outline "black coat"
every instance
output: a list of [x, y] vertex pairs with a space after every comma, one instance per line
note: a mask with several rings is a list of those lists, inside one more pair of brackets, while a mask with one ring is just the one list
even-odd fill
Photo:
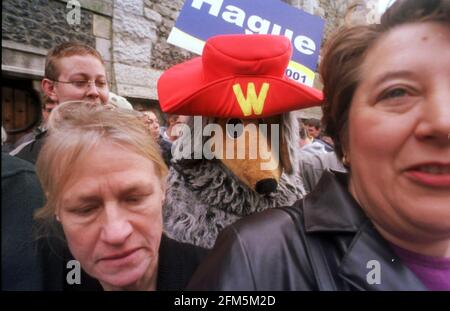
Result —
[[160, 136], [159, 139], [159, 143], [163, 159], [165, 163], [168, 167], [171, 165], [172, 154], [171, 151], [172, 143], [169, 142], [162, 138], [162, 136]]
[[[189, 244], [179, 242], [169, 238], [163, 234], [162, 237], [159, 252], [157, 286], [157, 290], [181, 290], [185, 289], [189, 281], [202, 259], [206, 256], [207, 250], [203, 248]], [[67, 248], [63, 250], [65, 259], [60, 261], [59, 266], [61, 270], [60, 277], [60, 281], [48, 288], [55, 290], [78, 291], [99, 291], [103, 290], [99, 282], [95, 279], [91, 277], [82, 270], [81, 273], [80, 284], [75, 284], [69, 285], [66, 281], [66, 274], [69, 270], [65, 268], [65, 264], [73, 258]]]
[[[236, 222], [221, 233], [214, 247], [188, 285], [188, 289], [206, 290], [427, 290], [418, 278], [404, 265], [377, 231], [360, 207], [347, 190], [346, 174], [325, 171], [314, 191], [290, 207], [267, 210]], [[372, 284], [374, 267], [373, 259], [379, 263], [380, 284]]]
[[35, 165], [40, 151], [41, 150], [47, 136], [47, 132], [46, 130], [37, 134], [32, 142], [27, 145], [16, 154], [15, 156], [22, 159], [27, 161]]
[[38, 179], [35, 172], [34, 166], [27, 162], [16, 158], [2, 152], [1, 175], [2, 183], [1, 224], [1, 251], [2, 255], [1, 268], [2, 290], [40, 290], [44, 289], [43, 259], [38, 251], [38, 244], [33, 233], [33, 214], [35, 210], [43, 206], [45, 198]]
[[157, 290], [181, 290], [185, 289], [189, 281], [200, 263], [204, 258], [207, 253], [206, 249], [190, 244], [179, 242], [169, 238], [163, 234], [160, 247], [159, 256], [158, 276], [157, 285]]

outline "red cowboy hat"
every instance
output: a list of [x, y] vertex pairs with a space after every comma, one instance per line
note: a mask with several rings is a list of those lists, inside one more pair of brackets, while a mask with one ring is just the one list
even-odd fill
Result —
[[197, 115], [217, 117], [256, 118], [265, 117], [303, 108], [320, 105], [323, 98], [322, 93], [315, 89], [290, 80], [285, 74], [292, 52], [291, 42], [285, 36], [265, 35], [244, 35], [221, 35], [212, 37], [206, 41], [202, 57], [198, 57], [172, 67], [163, 73], [158, 82], [158, 93], [160, 105], [163, 111], [167, 113], [186, 115]]

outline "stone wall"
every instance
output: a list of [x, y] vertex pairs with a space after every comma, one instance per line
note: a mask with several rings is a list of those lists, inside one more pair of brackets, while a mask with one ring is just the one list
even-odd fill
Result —
[[327, 40], [332, 33], [345, 23], [348, 24], [357, 24], [378, 22], [379, 18], [378, 5], [379, 0], [282, 0], [282, 1], [307, 12], [314, 15], [319, 16], [325, 20], [324, 38], [323, 43]]
[[[106, 63], [106, 68], [109, 78], [114, 81], [111, 72], [111, 38], [112, 0], [79, 0], [80, 6], [80, 22], [70, 25], [67, 20], [68, 15], [75, 6], [68, 5], [68, 0], [3, 0], [2, 5], [2, 74], [34, 79], [39, 80], [43, 77], [44, 72], [45, 56], [50, 48], [60, 43], [68, 41], [79, 41], [94, 47], [101, 53]], [[116, 89], [114, 82], [111, 89]]]
[[173, 26], [184, 1], [180, 0], [165, 1], [161, 0], [115, 0], [114, 4], [113, 23], [113, 66], [117, 84], [117, 91], [119, 95], [130, 97], [156, 99], [156, 82], [163, 71], [172, 65], [183, 61], [192, 57], [192, 54], [183, 49], [168, 44], [166, 40]]
[[[185, 1], [184, 0], [79, 0], [81, 7], [81, 23], [77, 25], [69, 25], [65, 19], [69, 10], [66, 6], [69, 0], [3, 0], [2, 5], [2, 53], [2, 70], [20, 72], [39, 78], [43, 73], [43, 60], [48, 49], [58, 43], [70, 40], [82, 41], [97, 48], [105, 59], [108, 74], [112, 83], [111, 90], [125, 97], [157, 100], [156, 87], [157, 81], [162, 72], [173, 65], [191, 58], [194, 54], [165, 42]], [[281, 0], [289, 4], [326, 19], [325, 38], [342, 24], [349, 7], [357, 0]], [[378, 0], [358, 0], [361, 2]]]
[[[168, 44], [166, 40], [173, 26], [185, 0], [174, 0], [170, 1], [160, 0], [142, 0], [145, 4], [144, 9], [144, 15], [154, 22], [157, 29], [157, 40], [152, 49], [152, 58], [151, 62], [152, 68], [164, 70], [172, 65], [183, 61], [190, 58], [195, 55], [185, 50]], [[280, 0], [288, 4], [301, 9], [311, 14], [319, 16], [326, 20], [324, 34], [324, 41], [328, 38], [331, 33], [344, 23], [344, 18], [350, 6], [356, 2], [365, 2], [365, 0]], [[123, 0], [126, 1], [135, 1], [133, 0]]]
[[66, 4], [58, 1], [40, 0], [15, 0], [4, 0], [2, 3], [2, 40], [10, 40], [15, 42], [29, 45], [34, 47], [48, 49], [55, 45], [66, 41], [73, 40], [80, 41], [95, 47], [95, 37], [92, 30], [93, 13], [85, 10], [81, 10], [81, 24], [70, 26], [66, 20], [66, 15], [69, 10], [66, 8]]
[[169, 3], [163, 0], [156, 0], [154, 1], [145, 1], [149, 4], [148, 11], [149, 13], [154, 12], [162, 17], [157, 29], [158, 33], [158, 38], [153, 50], [152, 61], [152, 67], [159, 69], [164, 70], [174, 64], [184, 61], [193, 57], [195, 55], [188, 51], [169, 44], [166, 41], [172, 28], [173, 27], [184, 2], [184, 0], [174, 0]]
[[119, 95], [131, 97], [144, 98], [154, 98], [156, 94], [151, 94], [152, 90], [155, 86], [153, 75], [158, 75], [151, 67], [152, 48], [153, 44], [156, 40], [156, 25], [144, 17], [144, 5], [143, 0], [128, 0], [124, 1], [114, 1], [113, 21], [112, 25], [113, 33], [112, 53], [113, 63], [113, 68], [118, 88], [117, 91]]
[[[331, 35], [340, 27], [346, 23], [348, 24], [363, 23], [367, 22], [367, 16], [369, 13], [369, 7], [372, 5], [377, 5], [378, 0], [281, 0], [293, 6], [301, 9], [313, 15], [319, 16], [325, 20], [325, 25], [324, 34], [322, 42], [322, 46]], [[297, 111], [297, 118], [315, 118], [320, 119], [322, 115], [322, 111], [320, 107], [312, 107], [314, 108], [305, 109]], [[323, 86], [320, 77], [317, 73], [313, 86], [321, 90]], [[367, 3], [371, 2], [369, 6]]]
[[[156, 99], [156, 82], [162, 72], [173, 65], [191, 58], [195, 55], [188, 51], [169, 44], [166, 41], [183, 5], [186, 0], [115, 0], [113, 18], [113, 51], [114, 71], [118, 87], [117, 92], [123, 96]], [[301, 8], [309, 13], [317, 15], [327, 20], [325, 31], [326, 36], [334, 29], [341, 25], [348, 6], [353, 0], [282, 0], [295, 7]]]

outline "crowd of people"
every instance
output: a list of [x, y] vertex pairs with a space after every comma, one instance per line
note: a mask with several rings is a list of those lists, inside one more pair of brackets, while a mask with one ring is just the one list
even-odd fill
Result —
[[[220, 231], [212, 250], [177, 240], [167, 235], [164, 228], [164, 206], [167, 199], [167, 176], [172, 163], [173, 144], [180, 134], [177, 125], [190, 122], [188, 116], [170, 115], [166, 127], [161, 127], [156, 111], [137, 112], [125, 99], [110, 92], [104, 62], [98, 51], [84, 44], [71, 42], [60, 44], [49, 51], [45, 65], [45, 76], [41, 84], [45, 99], [42, 108], [42, 123], [10, 150], [2, 149], [2, 289], [7, 290], [384, 290], [450, 290], [450, 53], [450, 2], [446, 0], [397, 0], [383, 15], [379, 24], [346, 26], [338, 30], [325, 44], [319, 70], [323, 83], [323, 119], [304, 119], [300, 127], [297, 154], [300, 164], [300, 178], [308, 194], [290, 206], [279, 206], [246, 216]], [[74, 259], [81, 264], [82, 280], [74, 285], [67, 282], [67, 263]], [[379, 267], [379, 275], [369, 278], [371, 264]]]

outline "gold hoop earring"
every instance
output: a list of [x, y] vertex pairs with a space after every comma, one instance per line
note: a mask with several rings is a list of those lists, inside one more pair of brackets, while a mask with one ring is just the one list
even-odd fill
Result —
[[347, 154], [348, 153], [344, 153], [343, 157], [342, 162], [345, 167], [350, 167], [350, 161]]

